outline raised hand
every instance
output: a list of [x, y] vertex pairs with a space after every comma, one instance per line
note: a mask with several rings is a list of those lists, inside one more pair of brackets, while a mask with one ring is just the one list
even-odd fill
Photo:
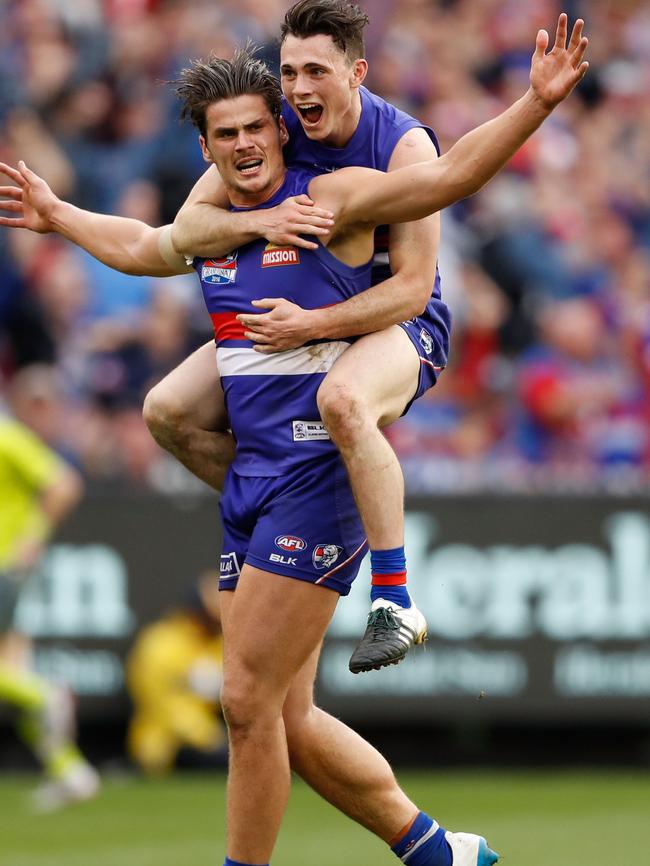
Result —
[[50, 220], [51, 213], [59, 200], [44, 180], [27, 168], [24, 162], [20, 161], [17, 169], [0, 162], [0, 173], [11, 179], [17, 186], [0, 186], [0, 210], [16, 215], [11, 217], [0, 215], [0, 225], [12, 228], [26, 228], [39, 233], [47, 233], [53, 231], [54, 227]]
[[588, 44], [588, 39], [582, 35], [584, 22], [581, 18], [575, 22], [567, 47], [567, 14], [562, 12], [558, 20], [555, 42], [550, 52], [546, 53], [549, 42], [548, 31], [540, 30], [537, 35], [535, 51], [532, 58], [530, 77], [531, 88], [546, 107], [552, 108], [567, 97], [586, 73], [589, 65], [583, 58]]

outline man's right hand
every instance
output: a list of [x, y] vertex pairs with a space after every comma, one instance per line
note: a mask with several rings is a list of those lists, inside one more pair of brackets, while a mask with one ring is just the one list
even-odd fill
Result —
[[316, 249], [318, 244], [308, 239], [309, 236], [325, 237], [329, 235], [334, 223], [332, 211], [315, 206], [309, 195], [303, 194], [288, 198], [275, 207], [253, 211], [259, 221], [259, 234], [273, 244], [279, 246], [294, 246], [306, 249]]
[[21, 160], [17, 169], [0, 162], [0, 172], [13, 181], [17, 186], [0, 186], [0, 209], [18, 216], [0, 216], [0, 224], [12, 228], [26, 228], [39, 233], [47, 233], [54, 230], [50, 217], [59, 200], [45, 181], [33, 172]]

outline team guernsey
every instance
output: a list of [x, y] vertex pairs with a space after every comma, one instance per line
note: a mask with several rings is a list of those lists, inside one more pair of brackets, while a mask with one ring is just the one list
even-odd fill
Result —
[[[284, 150], [286, 164], [321, 174], [348, 166], [362, 166], [387, 172], [394, 148], [405, 133], [414, 128], [424, 128], [440, 154], [439, 144], [432, 130], [363, 87], [360, 87], [361, 113], [357, 129], [345, 147], [333, 148], [307, 138], [297, 116], [285, 101], [282, 114], [289, 132], [289, 141]], [[437, 271], [430, 299], [423, 314], [402, 324], [420, 358], [421, 374], [414, 400], [435, 384], [440, 370], [446, 366], [449, 348], [451, 321], [450, 312], [441, 298], [439, 275]], [[388, 262], [388, 227], [379, 227], [375, 234], [375, 255], [371, 285], [389, 279], [391, 274]]]
[[[259, 312], [250, 302], [259, 297], [283, 297], [303, 307], [313, 309], [342, 302], [370, 286], [371, 262], [361, 267], [346, 266], [321, 245], [315, 250], [273, 246], [261, 238], [220, 259], [194, 259], [214, 329], [218, 363], [226, 405], [237, 447], [235, 458], [227, 477], [220, 503], [224, 533], [220, 589], [233, 589], [244, 561], [263, 570], [315, 582], [347, 595], [366, 548], [363, 530], [342, 461], [319, 416], [316, 395], [323, 378], [349, 344], [345, 341], [318, 341], [288, 352], [269, 355], [257, 352], [236, 317], [239, 312]], [[306, 192], [314, 173], [290, 168], [279, 191], [261, 207], [269, 208], [292, 196]]]

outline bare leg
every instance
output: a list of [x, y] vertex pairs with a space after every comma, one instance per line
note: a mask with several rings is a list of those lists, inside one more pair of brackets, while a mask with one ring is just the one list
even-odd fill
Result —
[[290, 783], [289, 759], [282, 710], [287, 693], [296, 675], [319, 645], [333, 613], [338, 597], [333, 591], [304, 582], [261, 571], [246, 565], [243, 569], [236, 591], [224, 606], [225, 653], [222, 704], [229, 731], [230, 752], [227, 803], [227, 849], [229, 858], [246, 863], [269, 863], [289, 793]]
[[370, 549], [389, 549], [402, 546], [404, 535], [403, 503], [404, 493], [403, 475], [395, 453], [379, 429], [399, 417], [416, 390], [419, 372], [419, 359], [409, 339], [398, 325], [383, 331], [367, 335], [350, 347], [337, 361], [321, 385], [318, 395], [318, 405], [323, 419], [344, 460], [369, 543]]
[[230, 432], [217, 368], [214, 342], [201, 347], [169, 374], [148, 393], [144, 404], [143, 415], [150, 432], [159, 445], [170, 453], [199, 478], [215, 489], [221, 490], [226, 472], [234, 456], [234, 440]]
[[313, 702], [313, 689], [320, 650], [319, 646], [296, 677], [287, 696], [283, 710], [291, 768], [321, 796], [343, 813], [388, 843], [416, 816], [418, 809], [400, 788], [387, 761], [378, 751], [344, 723], [315, 706]]

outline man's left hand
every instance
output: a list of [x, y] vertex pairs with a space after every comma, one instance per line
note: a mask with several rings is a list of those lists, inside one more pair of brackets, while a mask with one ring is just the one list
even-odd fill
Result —
[[313, 326], [314, 310], [306, 310], [284, 298], [266, 298], [252, 301], [254, 306], [270, 311], [258, 314], [239, 314], [237, 318], [246, 328], [245, 337], [256, 343], [255, 350], [262, 353], [269, 354], [281, 352], [300, 347], [314, 337]]

